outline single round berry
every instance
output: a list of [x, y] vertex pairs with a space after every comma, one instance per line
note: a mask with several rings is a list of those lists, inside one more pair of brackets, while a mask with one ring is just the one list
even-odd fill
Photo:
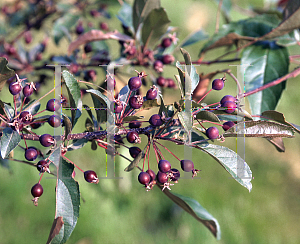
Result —
[[230, 101], [235, 102], [236, 100], [236, 98], [231, 95], [227, 95], [223, 97], [220, 102], [221, 104], [227, 101]]
[[48, 165], [47, 161], [43, 160], [40, 160], [37, 164], [36, 166], [38, 171], [41, 173], [43, 173], [47, 171], [48, 171]]
[[129, 103], [130, 107], [134, 109], [138, 109], [142, 107], [143, 105], [143, 97], [139, 95], [135, 95], [131, 97], [130, 96]]
[[33, 119], [31, 113], [27, 111], [22, 111], [19, 116], [19, 120], [26, 124], [29, 124]]
[[26, 85], [23, 89], [23, 93], [25, 97], [27, 97], [31, 96], [34, 90], [32, 85]]
[[160, 87], [165, 87], [167, 83], [166, 84], [166, 79], [163, 77], [161, 76], [157, 78], [156, 81], [157, 85], [162, 86]]
[[155, 86], [151, 88], [147, 91], [146, 95], [146, 99], [148, 100], [152, 100], [156, 99], [158, 92], [157, 88]]
[[175, 81], [173, 79], [169, 78], [167, 78], [166, 81], [167, 87], [170, 88], [174, 88], [175, 86]]
[[161, 45], [163, 48], [167, 48], [167, 47], [171, 46], [172, 42], [172, 39], [170, 38], [164, 38], [161, 43]]
[[233, 113], [235, 111], [236, 107], [236, 103], [231, 101], [227, 101], [221, 104], [222, 109], [223, 108], [225, 108], [224, 112], [225, 111], [227, 113]]
[[178, 169], [173, 168], [169, 171], [173, 174], [172, 175], [170, 178], [172, 181], [178, 181], [180, 177], [180, 173]]
[[84, 177], [87, 182], [92, 183], [98, 183], [99, 181], [99, 180], [96, 173], [94, 171], [90, 170], [84, 172]]
[[142, 150], [138, 147], [131, 147], [129, 148], [129, 152], [131, 156], [131, 157], [136, 158], [141, 151]]
[[212, 85], [212, 89], [215, 90], [222, 90], [224, 86], [224, 82], [223, 79], [215, 79], [214, 81], [213, 79]]
[[149, 169], [145, 172], [148, 173], [150, 176], [150, 181], [154, 181], [156, 177], [156, 175], [154, 171], [150, 169]]
[[138, 180], [141, 184], [146, 185], [150, 182], [151, 178], [149, 174], [145, 172], [140, 172], [138, 176]]
[[32, 196], [36, 198], [36, 197], [40, 197], [43, 193], [43, 187], [41, 186], [42, 185], [38, 183], [36, 184], [31, 188], [31, 192]]
[[121, 101], [117, 100], [111, 103], [111, 110], [115, 112], [113, 113], [118, 113], [122, 112], [123, 108], [123, 105]]
[[153, 63], [153, 67], [156, 72], [161, 73], [163, 72], [163, 65], [162, 61], [158, 60], [157, 60]]
[[133, 131], [129, 132], [128, 132], [126, 137], [128, 142], [131, 143], [138, 143], [140, 142], [140, 138], [137, 132]]
[[26, 44], [30, 44], [31, 43], [33, 38], [32, 39], [32, 35], [30, 31], [28, 31], [24, 33], [24, 39], [26, 43]]
[[48, 120], [49, 125], [50, 125], [55, 128], [60, 126], [61, 125], [61, 121], [58, 116], [54, 115], [53, 115], [49, 117]]
[[105, 30], [103, 31], [108, 31], [109, 29], [109, 27], [107, 23], [105, 22], [101, 22], [99, 25], [100, 29]]
[[39, 122], [34, 122], [30, 124], [31, 128], [33, 129], [37, 129], [43, 124]]
[[193, 170], [194, 170], [194, 163], [190, 160], [182, 160], [180, 161], [182, 170], [186, 171], [184, 172], [189, 172]]
[[219, 138], [219, 132], [217, 128], [215, 127], [210, 127], [206, 130], [206, 134], [209, 139], [215, 139]]
[[114, 139], [117, 143], [122, 144], [124, 144], [123, 139], [120, 135], [114, 135]]
[[133, 121], [129, 123], [129, 128], [132, 128], [130, 129], [135, 128], [140, 128], [142, 124], [142, 122], [138, 121]]
[[49, 147], [53, 145], [54, 143], [54, 138], [49, 134], [44, 134], [40, 136], [39, 139], [40, 142], [42, 146], [47, 147]]
[[171, 167], [171, 165], [169, 161], [165, 160], [160, 160], [158, 164], [159, 171], [160, 171], [164, 173], [166, 173], [170, 171]]
[[84, 29], [82, 23], [79, 23], [76, 27], [76, 32], [79, 36], [80, 35], [84, 32]]
[[142, 83], [141, 78], [139, 77], [131, 77], [128, 82], [129, 89], [132, 91], [136, 91], [137, 90], [141, 87]]
[[38, 151], [33, 147], [26, 149], [25, 152], [25, 156], [26, 160], [30, 161], [34, 161], [36, 159], [38, 155]]
[[159, 114], [155, 114], [150, 117], [149, 122], [152, 126], [156, 126], [157, 127], [162, 125], [163, 123], [163, 122], [160, 115]]
[[236, 124], [232, 121], [228, 121], [224, 123], [223, 123], [222, 127], [224, 130], [225, 131], [226, 131], [235, 125]]
[[89, 43], [85, 45], [84, 48], [85, 53], [88, 53], [92, 51], [92, 47], [90, 43]]
[[167, 174], [160, 171], [159, 170], [156, 177], [158, 182], [162, 184], [166, 183], [168, 180], [168, 175]]
[[21, 85], [17, 82], [12, 82], [14, 83], [10, 83], [9, 88], [9, 90], [12, 95], [16, 95], [20, 93], [22, 89]]
[[174, 56], [170, 55], [171, 54], [167, 54], [163, 56], [161, 62], [162, 60], [163, 64], [170, 64], [174, 62], [175, 60]]
[[59, 101], [54, 99], [51, 99], [47, 102], [46, 109], [47, 110], [51, 112], [58, 111], [60, 109], [61, 105]]

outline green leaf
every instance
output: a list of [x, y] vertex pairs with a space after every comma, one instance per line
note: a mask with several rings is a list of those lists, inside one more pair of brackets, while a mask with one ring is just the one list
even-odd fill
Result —
[[11, 106], [6, 103], [3, 103], [1, 100], [1, 103], [0, 103], [3, 110], [5, 114], [9, 120], [10, 121], [12, 121], [13, 117], [14, 119], [15, 114], [14, 110]]
[[[98, 90], [90, 89], [85, 91], [88, 92], [92, 94], [93, 95], [92, 97], [94, 96], [99, 100], [101, 104], [105, 106], [106, 107], [104, 108], [109, 107], [110, 103], [108, 98], [99, 91]], [[103, 107], [102, 105], [101, 107]]]
[[77, 182], [72, 178], [72, 174], [74, 169], [74, 165], [66, 162], [64, 159], [62, 159], [60, 165], [56, 189], [56, 211], [55, 218], [62, 217], [64, 223], [58, 234], [55, 236], [51, 242], [51, 244], [58, 244], [65, 243], [69, 238], [77, 223], [77, 220], [79, 216], [80, 198], [79, 186]]
[[160, 4], [160, 0], [135, 0], [133, 5], [132, 14], [132, 18], [133, 26], [136, 33], [137, 31], [139, 26], [153, 9], [157, 9], [161, 7]]
[[164, 103], [163, 96], [160, 94], [159, 94], [161, 102], [160, 107], [158, 114], [162, 116], [163, 114], [164, 112], [166, 116], [168, 113], [168, 111]]
[[149, 14], [145, 20], [142, 29], [142, 40], [145, 46], [146, 47], [152, 49], [154, 46], [166, 32], [170, 21], [168, 18], [167, 14], [163, 8], [158, 8], [160, 9], [153, 9]]
[[125, 122], [129, 122], [144, 118], [143, 116], [127, 116], [122, 120]]
[[270, 111], [264, 111], [262, 114], [263, 118], [267, 118], [267, 119], [276, 121], [282, 124], [289, 125], [287, 126], [292, 126], [299, 134], [300, 132], [299, 126], [293, 124], [286, 121], [285, 117], [282, 113], [272, 110]]
[[[231, 0], [223, 0], [222, 3], [222, 4], [221, 8], [225, 15], [228, 16], [229, 16], [232, 6]], [[215, 3], [216, 1], [219, 5], [220, 0], [215, 0]]]
[[143, 106], [142, 104], [141, 110], [145, 110], [150, 109], [155, 107], [159, 107], [160, 106], [157, 101], [157, 99], [153, 99], [155, 100], [148, 100], [144, 101]]
[[64, 122], [65, 132], [64, 139], [65, 141], [70, 133], [71, 133], [72, 129], [72, 124], [68, 116], [62, 113], [62, 115]]
[[124, 170], [124, 171], [128, 172], [132, 170], [137, 166], [140, 161], [144, 156], [144, 154], [142, 150], [136, 157]]
[[78, 83], [74, 76], [69, 72], [65, 70], [62, 73], [62, 75], [73, 99], [75, 103], [76, 107], [72, 107], [72, 108], [76, 108], [80, 110], [81, 112], [82, 108], [82, 105], [80, 88]]
[[125, 2], [123, 2], [122, 6], [117, 15], [118, 19], [121, 21], [124, 26], [129, 28], [133, 31], [134, 30], [133, 26], [133, 22], [132, 9], [131, 5]]
[[191, 45], [200, 41], [204, 40], [208, 38], [208, 36], [203, 30], [199, 30], [193, 33], [189, 36], [188, 36], [186, 40], [185, 39], [181, 45], [181, 47], [183, 47]]
[[[35, 115], [38, 111], [39, 110], [41, 105], [39, 101], [37, 101], [34, 99], [32, 100], [25, 106], [24, 106], [23, 110], [26, 111], [30, 112], [33, 115]], [[28, 108], [30, 109], [27, 109]]]
[[62, 37], [71, 35], [70, 34], [69, 31], [77, 22], [80, 16], [72, 13], [67, 13], [55, 21], [53, 28], [53, 34], [55, 43], [57, 46], [62, 38]]
[[7, 67], [8, 62], [6, 58], [0, 57], [0, 91], [1, 91], [5, 84], [7, 80], [15, 75], [15, 71]]
[[86, 105], [83, 105], [85, 109], [89, 115], [90, 117], [93, 122], [92, 124], [93, 128], [98, 128], [98, 123], [91, 110], [91, 108]]
[[206, 120], [208, 121], [220, 123], [220, 122], [219, 118], [213, 113], [208, 111], [203, 110], [205, 111], [201, 111], [197, 113], [196, 118], [197, 119], [202, 120]]
[[184, 111], [178, 113], [178, 118], [181, 124], [184, 128], [187, 133], [190, 133], [193, 125], [193, 121], [192, 117], [188, 117], [189, 113], [188, 113]]
[[252, 181], [252, 173], [249, 166], [248, 165], [237, 153], [226, 147], [221, 146], [212, 144], [210, 144], [206, 146], [197, 146], [195, 147], [207, 153], [217, 161], [227, 172], [231, 174], [234, 179], [243, 186], [247, 188], [250, 192], [252, 188], [251, 179]]
[[[287, 49], [284, 47], [280, 47], [275, 44], [271, 44], [266, 47], [263, 42], [261, 45], [255, 45], [247, 47], [244, 51], [242, 57], [241, 61], [241, 65], [252, 65], [245, 68], [245, 86], [246, 92], [256, 89], [278, 78], [283, 76], [288, 73], [289, 65], [289, 57]], [[266, 89], [249, 96], [248, 98], [250, 105], [251, 110], [251, 114], [260, 114], [264, 111], [269, 110], [274, 110], [281, 96], [282, 92], [285, 88], [285, 81], [277, 85]]]
[[[222, 239], [221, 238], [221, 232], [220, 227], [218, 222], [206, 209], [201, 206], [199, 202], [189, 197], [186, 197], [179, 194], [173, 193], [171, 193], [168, 189], [164, 189], [163, 193], [167, 196], [176, 204], [193, 217], [207, 227], [210, 231], [216, 238], [218, 240]], [[160, 187], [162, 190], [162, 186], [157, 186]]]
[[255, 38], [261, 37], [268, 33], [279, 24], [280, 20], [279, 20], [277, 15], [273, 14], [274, 15], [268, 14], [261, 14], [263, 15], [258, 15], [254, 17], [239, 21], [230, 23], [222, 26], [219, 31], [215, 34], [213, 36], [203, 47], [200, 53], [202, 53], [215, 48], [223, 46], [229, 46], [234, 45], [241, 46], [247, 42], [255, 40]]
[[89, 90], [86, 91], [89, 92], [91, 94], [94, 106], [95, 112], [96, 110], [96, 114], [98, 125], [107, 121], [107, 111], [105, 108], [107, 107], [107, 103], [109, 103], [109, 102], [108, 98], [99, 91], [93, 89], [89, 86], [88, 85]]
[[292, 137], [294, 136], [294, 132], [291, 126], [289, 126], [269, 121], [244, 121], [246, 122], [241, 122], [232, 127], [224, 133], [225, 138], [226, 137], [235, 137], [239, 136], [246, 137]]
[[88, 143], [88, 140], [84, 138], [78, 140], [74, 140], [72, 144], [68, 146], [68, 151], [70, 151], [82, 148], [84, 146]]
[[17, 147], [21, 140], [21, 138], [18, 132], [9, 127], [7, 127], [3, 129], [2, 134], [1, 141], [0, 139], [1, 156], [3, 159], [7, 157], [12, 150]]

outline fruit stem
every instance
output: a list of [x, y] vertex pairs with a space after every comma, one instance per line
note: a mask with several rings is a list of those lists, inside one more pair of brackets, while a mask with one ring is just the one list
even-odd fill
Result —
[[161, 146], [171, 154], [178, 160], [180, 161], [180, 159], [166, 147], [160, 143], [158, 142], [154, 142], [160, 145]]
[[43, 172], [40, 177], [39, 182], [38, 180], [39, 185], [44, 174], [44, 172]]
[[199, 104], [213, 89], [212, 88], [196, 103]]

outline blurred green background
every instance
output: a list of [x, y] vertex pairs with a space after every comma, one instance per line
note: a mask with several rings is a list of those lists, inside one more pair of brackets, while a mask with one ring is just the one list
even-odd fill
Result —
[[[202, 179], [182, 180], [172, 187], [172, 191], [195, 199], [219, 221], [223, 238], [218, 242], [205, 227], [175, 205], [157, 189], [146, 192], [137, 180], [138, 170], [128, 173], [123, 171], [128, 163], [117, 158], [116, 165], [116, 175], [124, 178], [121, 180], [101, 179], [98, 185], [90, 184], [84, 181], [82, 174], [78, 171], [75, 179], [79, 182], [82, 196], [80, 215], [77, 226], [67, 243], [85, 244], [112, 243], [205, 243], [255, 244], [299, 243], [300, 237], [299, 227], [300, 207], [300, 138], [298, 134], [294, 139], [285, 139], [286, 153], [279, 153], [267, 140], [252, 138], [246, 139], [246, 161], [254, 174], [252, 193], [240, 185], [215, 161], [204, 153], [194, 150], [192, 156], [196, 168], [202, 170], [198, 175]], [[55, 179], [43, 177], [44, 194], [39, 201], [39, 206], [35, 207], [31, 201], [30, 189], [39, 179], [37, 169], [18, 162], [11, 161], [8, 168], [0, 167], [0, 244], [29, 243], [46, 243], [55, 213]], [[211, 35], [215, 29], [217, 5], [214, 1], [176, 1], [162, 0], [162, 6], [167, 10], [172, 26], [178, 27], [178, 36], [181, 41], [190, 33], [202, 27]], [[299, 78], [289, 80], [276, 110], [285, 114], [286, 120], [299, 125]], [[100, 178], [105, 176], [106, 158], [104, 150], [91, 151], [89, 144], [82, 149], [66, 155], [85, 170], [94, 169]], [[247, 17], [241, 11], [241, 8], [249, 9], [250, 4], [255, 7], [261, 7], [269, 1], [255, 0], [254, 1], [234, 1], [240, 8], [233, 8], [231, 14], [234, 20]], [[211, 93], [206, 103], [218, 101], [223, 95], [236, 93], [234, 82], [230, 80], [223, 91]], [[48, 53], [64, 54], [68, 44], [64, 39], [57, 48], [52, 42], [47, 49]], [[199, 73], [228, 68], [228, 64], [196, 67]], [[204, 41], [185, 48], [190, 52], [193, 60], [197, 60], [197, 55]], [[180, 158], [184, 155], [183, 147], [167, 144], [164, 144]], [[235, 138], [217, 144], [236, 150]], [[167, 102], [173, 102], [175, 97], [173, 90], [166, 90], [164, 94]], [[220, 55], [225, 49], [207, 53], [206, 59], [210, 60]], [[121, 30], [119, 21], [115, 18], [108, 22], [111, 28]], [[165, 71], [165, 76], [173, 77], [178, 72], [174, 66]], [[12, 98], [4, 89], [1, 93], [1, 99], [6, 102], [11, 102]], [[114, 4], [108, 9], [114, 17], [121, 6]], [[36, 131], [37, 134], [51, 132], [49, 126], [45, 125]], [[86, 117], [84, 113], [77, 127], [78, 132], [82, 130]], [[23, 160], [23, 153], [15, 149], [15, 158]], [[118, 49], [111, 48], [113, 56], [118, 57]], [[52, 84], [47, 87], [42, 87], [41, 94], [45, 94]], [[300, 48], [293, 48], [291, 53], [300, 54]], [[181, 54], [176, 52], [176, 59], [182, 60]], [[43, 108], [51, 95], [42, 101]], [[115, 42], [109, 41], [109, 46], [114, 48]], [[90, 104], [90, 99], [85, 97], [84, 103]], [[177, 160], [172, 166], [180, 168]], [[125, 148], [122, 152], [130, 158]], [[153, 157], [152, 165], [153, 169], [156, 163]], [[29, 144], [39, 146], [38, 143], [30, 142]], [[92, 21], [104, 21], [100, 18]], [[290, 71], [295, 67], [291, 64]], [[233, 73], [237, 72], [231, 67]], [[34, 77], [28, 77], [34, 81]]]

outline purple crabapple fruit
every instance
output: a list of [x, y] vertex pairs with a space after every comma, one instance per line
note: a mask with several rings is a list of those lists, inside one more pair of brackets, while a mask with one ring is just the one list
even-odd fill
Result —
[[9, 88], [9, 90], [12, 95], [16, 95], [20, 93], [22, 89], [21, 85], [17, 82], [12, 82], [14, 83], [10, 83]]
[[215, 90], [222, 90], [224, 86], [224, 80], [222, 79], [215, 79], [214, 81], [213, 79], [212, 85], [212, 89]]
[[232, 121], [228, 121], [224, 123], [223, 123], [222, 127], [224, 130], [225, 131], [229, 130], [229, 129], [235, 125], [236, 124]]
[[233, 113], [235, 111], [236, 107], [237, 107], [235, 102], [230, 101], [226, 101], [220, 105], [222, 106], [221, 107], [226, 109], [224, 111], [227, 113]]
[[111, 110], [115, 112], [113, 113], [118, 113], [122, 112], [123, 108], [123, 105], [121, 101], [119, 100], [115, 100], [115, 101], [111, 103]]
[[138, 121], [133, 121], [129, 123], [129, 128], [132, 128], [130, 129], [135, 128], [140, 128], [142, 124], [142, 122]]
[[46, 109], [47, 110], [51, 112], [58, 111], [60, 109], [61, 105], [59, 101], [54, 99], [51, 99], [47, 102]]
[[33, 85], [31, 84], [27, 85], [23, 88], [23, 93], [25, 97], [27, 97], [31, 96], [34, 90]]
[[162, 125], [163, 124], [163, 120], [162, 120], [160, 115], [158, 114], [154, 114], [150, 117], [149, 122], [152, 126], [153, 126], [157, 127]]
[[49, 147], [55, 144], [53, 143], [55, 142], [53, 137], [49, 134], [44, 134], [40, 136], [39, 139], [40, 142], [42, 146], [47, 147]]
[[25, 156], [26, 160], [31, 161], [33, 161], [37, 158], [38, 154], [38, 150], [37, 152], [36, 148], [32, 147], [28, 148], [25, 150]]
[[164, 64], [170, 64], [174, 62], [175, 60], [174, 56], [169, 54], [165, 54], [167, 55], [162, 56], [161, 60], [163, 63]]
[[190, 160], [182, 160], [180, 161], [182, 170], [186, 171], [184, 172], [189, 172], [193, 170], [194, 170], [194, 163]]
[[164, 38], [161, 43], [161, 45], [163, 48], [167, 48], [167, 47], [171, 46], [172, 42], [173, 42], [171, 38], [167, 37], [169, 38]]
[[161, 76], [159, 76], [156, 80], [157, 85], [162, 86], [160, 87], [165, 87], [167, 83], [165, 78]]
[[169, 161], [165, 160], [160, 160], [158, 164], [159, 171], [163, 172], [161, 173], [166, 173], [170, 171], [171, 169], [171, 165]]
[[50, 173], [49, 169], [49, 165], [48, 165], [47, 161], [43, 160], [40, 160], [37, 164], [36, 166], [38, 171], [41, 173], [47, 172], [46, 171]]
[[90, 170], [84, 172], [84, 177], [86, 181], [90, 183], [95, 183], [96, 185], [99, 181], [99, 180], [96, 173], [94, 171]]
[[236, 100], [236, 98], [231, 95], [227, 95], [225, 96], [221, 99], [220, 104], [222, 104], [227, 101], [230, 101], [235, 102]]
[[162, 61], [158, 60], [157, 60], [153, 63], [153, 67], [156, 72], [161, 73], [163, 72], [163, 65]]
[[173, 181], [177, 182], [178, 181], [180, 177], [180, 173], [178, 169], [173, 168], [169, 171], [171, 172], [171, 177], [169, 178]]
[[156, 179], [156, 175], [154, 171], [150, 169], [149, 169], [145, 172], [148, 173], [150, 175], [151, 179], [150, 180], [151, 182], [155, 180]]
[[135, 95], [131, 97], [130, 96], [129, 103], [130, 107], [134, 109], [138, 109], [142, 107], [143, 105], [143, 97], [140, 95]]
[[146, 94], [146, 99], [148, 100], [152, 100], [156, 99], [158, 92], [158, 90], [156, 86], [154, 84], [153, 87], [148, 90]]
[[149, 174], [146, 172], [140, 172], [138, 176], [138, 180], [141, 184], [146, 185], [150, 182], [151, 178]]
[[173, 79], [169, 78], [167, 78], [166, 81], [167, 87], [170, 88], [174, 88], [175, 86], [175, 81]]
[[48, 120], [49, 125], [55, 128], [60, 126], [61, 125], [61, 121], [58, 116], [53, 115], [49, 117]]
[[156, 177], [158, 182], [162, 184], [163, 184], [167, 183], [168, 179], [168, 177], [167, 173], [164, 173], [160, 171], [159, 170]]
[[31, 189], [31, 193], [34, 198], [40, 197], [43, 193], [43, 186], [42, 188], [41, 184], [38, 183], [34, 185]]
[[19, 116], [19, 120], [21, 121], [25, 124], [30, 124], [28, 123], [32, 122], [33, 119], [31, 113], [27, 111], [22, 111]]
[[129, 152], [132, 158], [136, 158], [141, 151], [142, 150], [138, 147], [130, 147], [129, 150]]
[[140, 139], [139, 134], [135, 131], [131, 131], [127, 133], [126, 137], [128, 142], [131, 143], [140, 143], [141, 140]]
[[215, 127], [208, 127], [210, 128], [206, 129], [206, 134], [209, 139], [215, 139], [219, 138], [219, 132], [217, 128]]
[[128, 82], [129, 89], [132, 91], [136, 91], [141, 87], [142, 83], [141, 79], [138, 75], [137, 77], [131, 77]]

